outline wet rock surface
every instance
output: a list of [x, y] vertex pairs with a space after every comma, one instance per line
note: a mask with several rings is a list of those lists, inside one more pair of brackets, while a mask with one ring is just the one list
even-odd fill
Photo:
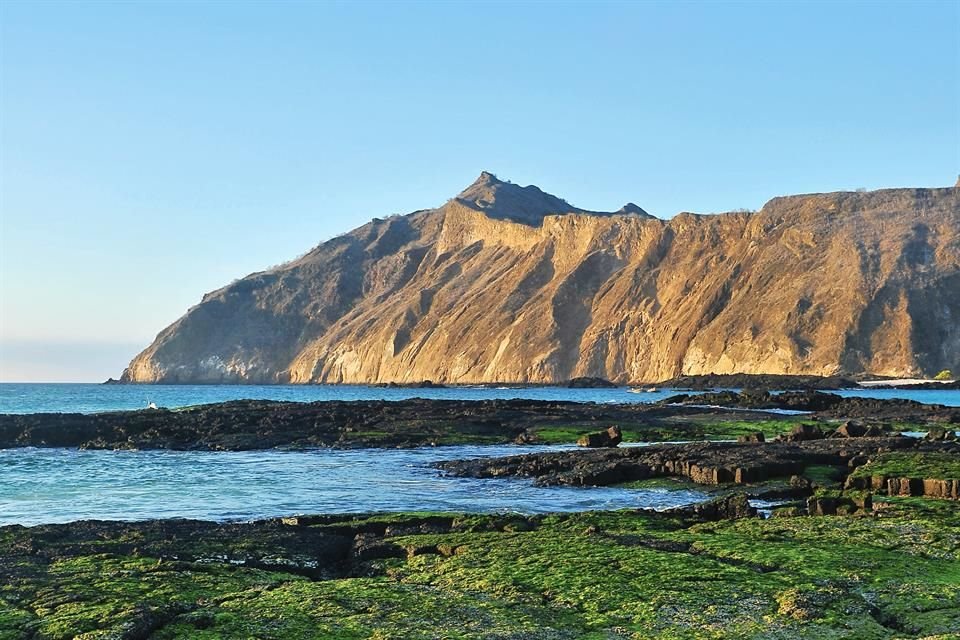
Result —
[[689, 507], [669, 509], [661, 513], [668, 515], [677, 515], [692, 516], [709, 521], [724, 520], [732, 520], [757, 516], [758, 512], [756, 508], [751, 506], [746, 495], [742, 493], [731, 494]]
[[548, 426], [583, 425], [588, 431], [618, 423], [654, 425], [668, 417], [705, 413], [700, 409], [682, 409], [644, 405], [623, 405], [517, 400], [459, 401], [413, 399], [402, 401], [371, 401], [298, 403], [266, 401], [236, 401], [176, 410], [158, 409], [90, 414], [52, 414], [0, 415], [0, 448], [28, 446], [51, 447], [228, 450], [242, 450], [293, 447], [329, 446], [348, 448], [367, 446], [422, 446], [430, 444], [536, 442], [536, 437], [523, 438], [528, 430]]
[[577, 445], [581, 447], [593, 448], [608, 447], [617, 447], [622, 441], [622, 433], [619, 427], [613, 426], [602, 432], [586, 434], [577, 440]]
[[868, 460], [854, 470], [846, 480], [844, 486], [846, 490], [862, 490], [890, 496], [937, 498], [956, 500], [960, 499], [960, 444], [952, 441], [934, 441], [920, 447], [918, 451], [905, 450], [884, 452]]
[[569, 380], [563, 385], [569, 388], [617, 388], [616, 384], [603, 378], [593, 377], [577, 377]]
[[851, 460], [866, 459], [888, 450], [921, 453], [934, 452], [960, 456], [960, 445], [949, 443], [933, 443], [905, 437], [826, 439], [794, 442], [665, 444], [646, 447], [560, 452], [512, 456], [503, 458], [450, 461], [438, 463], [437, 467], [451, 474], [482, 478], [505, 477], [532, 477], [538, 485], [603, 486], [667, 476], [685, 477], [698, 484], [713, 485], [728, 483], [744, 484], [801, 474], [806, 468], [814, 465], [848, 467]]
[[543, 515], [399, 514], [318, 515], [236, 524], [195, 521], [85, 522], [37, 527], [0, 527], [0, 585], [0, 637], [66, 639], [98, 637], [164, 640], [176, 638], [431, 638], [442, 637], [572, 639], [587, 637], [691, 637], [689, 631], [710, 628], [719, 637], [768, 637], [772, 627], [785, 640], [826, 637], [867, 638], [952, 637], [960, 617], [960, 603], [953, 578], [960, 565], [956, 537], [958, 522], [956, 509], [917, 507], [915, 502], [889, 503], [872, 516], [845, 515], [858, 507], [852, 500], [817, 499], [813, 509], [830, 517], [801, 517], [787, 507], [770, 519], [759, 518], [742, 494], [667, 513], [630, 511]]
[[937, 420], [960, 425], [960, 408], [925, 403], [904, 399], [885, 399], [854, 397], [846, 398], [834, 394], [811, 390], [801, 391], [787, 391], [775, 394], [765, 389], [739, 391], [723, 391], [698, 394], [679, 394], [663, 400], [662, 404], [675, 405], [714, 406], [764, 410], [774, 409], [810, 412], [822, 417], [839, 418], [867, 418], [889, 420]]
[[859, 387], [858, 383], [853, 379], [840, 376], [805, 376], [758, 374], [721, 374], [709, 375], [682, 376], [658, 383], [661, 387], [696, 390], [737, 389], [785, 390], [829, 390]]
[[[615, 426], [638, 441], [696, 440], [706, 436], [725, 437], [727, 429], [716, 424], [772, 419], [763, 409], [784, 408], [815, 412], [809, 420], [859, 419], [879, 423], [888, 432], [894, 422], [932, 423], [942, 428], [960, 422], [960, 409], [900, 400], [846, 399], [818, 392], [790, 392], [774, 395], [762, 390], [757, 392], [680, 395], [658, 404], [607, 404], [522, 400], [490, 400], [478, 401], [414, 399], [399, 401], [330, 401], [307, 403], [244, 400], [172, 410], [153, 409], [92, 414], [56, 413], [0, 416], [0, 448], [31, 446], [112, 449], [246, 450], [282, 447], [411, 447], [428, 445], [563, 442], [573, 443], [581, 435]], [[541, 430], [567, 429], [567, 434], [554, 434], [554, 440], [540, 438]], [[726, 437], [737, 438], [747, 428]]]

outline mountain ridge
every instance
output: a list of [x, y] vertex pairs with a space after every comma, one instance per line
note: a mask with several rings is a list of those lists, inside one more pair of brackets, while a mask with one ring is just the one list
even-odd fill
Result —
[[313, 382], [554, 382], [586, 374], [623, 382], [664, 380], [681, 375], [735, 373], [917, 375], [960, 366], [960, 220], [955, 187], [810, 194], [773, 198], [758, 211], [715, 214], [682, 213], [664, 221], [633, 205], [616, 212], [587, 212], [533, 186], [519, 187], [484, 171], [476, 181], [440, 207], [373, 221], [319, 245], [297, 260], [248, 276], [208, 294], [133, 360], [121, 378], [128, 382], [308, 383]]

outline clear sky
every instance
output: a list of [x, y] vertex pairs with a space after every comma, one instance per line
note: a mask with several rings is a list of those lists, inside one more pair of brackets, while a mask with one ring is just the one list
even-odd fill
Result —
[[864, 188], [952, 185], [960, 168], [960, 2], [529, 3], [115, 2], [4, 2], [0, 3], [0, 380], [100, 380], [119, 373], [133, 355], [209, 290], [298, 254], [373, 217], [440, 205], [486, 169], [520, 184], [534, 183], [580, 207], [614, 210], [629, 200], [664, 218], [683, 210], [708, 212], [757, 207], [780, 194]]

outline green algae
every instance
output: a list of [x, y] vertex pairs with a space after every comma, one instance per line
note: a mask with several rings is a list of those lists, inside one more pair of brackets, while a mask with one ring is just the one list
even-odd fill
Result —
[[[226, 565], [205, 566], [192, 563], [165, 562], [161, 559], [140, 557], [132, 558], [97, 554], [59, 560], [50, 564], [42, 576], [26, 580], [13, 593], [21, 607], [33, 612], [34, 620], [19, 627], [34, 629], [41, 638], [109, 637], [121, 632], [139, 619], [164, 611], [184, 611], [226, 593], [251, 589], [264, 589], [302, 578], [250, 569], [242, 570]], [[6, 626], [0, 613], [0, 633], [15, 629]]]
[[[434, 513], [386, 514], [338, 518], [329, 516], [285, 527], [294, 537], [324, 531], [378, 531], [382, 541], [402, 551], [392, 557], [359, 562], [347, 573], [320, 579], [215, 561], [185, 561], [104, 551], [103, 541], [49, 537], [53, 558], [49, 563], [33, 557], [26, 542], [31, 530], [15, 527], [0, 529], [4, 549], [0, 590], [0, 638], [84, 638], [129, 637], [174, 638], [761, 638], [900, 638], [957, 634], [960, 629], [960, 520], [956, 509], [918, 499], [888, 499], [876, 516], [801, 517], [692, 523], [683, 516], [624, 511], [536, 516]], [[226, 538], [209, 541], [214, 558], [239, 555]], [[275, 536], [260, 547], [273, 551], [285, 538]], [[247, 538], [256, 538], [256, 525], [248, 525]]]
[[789, 432], [797, 425], [805, 421], [804, 417], [791, 418], [754, 420], [730, 420], [708, 421], [704, 423], [704, 428], [707, 432], [717, 436], [734, 438], [738, 436], [751, 434], [758, 431], [764, 433], [765, 438], [770, 439]]
[[[192, 540], [183, 558], [202, 552], [215, 561], [191, 562], [125, 553], [121, 543], [174, 553], [181, 542], [151, 540], [149, 530], [132, 527], [114, 536], [91, 539], [45, 566], [30, 559], [31, 530], [17, 527], [0, 528], [0, 545], [16, 552], [4, 555], [0, 569], [14, 578], [0, 584], [0, 637], [79, 638], [122, 637], [138, 627], [149, 631], [129, 637], [182, 638], [683, 638], [826, 637], [841, 638], [948, 637], [960, 628], [960, 518], [955, 507], [912, 498], [888, 498], [877, 517], [801, 517], [689, 524], [685, 519], [634, 512], [602, 512], [529, 518], [515, 514], [481, 515], [430, 512], [299, 518], [294, 525], [258, 532], [237, 526], [233, 537]], [[283, 533], [373, 531], [404, 552], [361, 567], [357, 575], [316, 580], [281, 571], [267, 572], [215, 560], [283, 551]], [[806, 476], [829, 478], [841, 471], [832, 467], [807, 467]], [[834, 489], [819, 489], [820, 495], [839, 495]], [[47, 535], [43, 538], [55, 547], [59, 537]]]
[[[723, 420], [707, 417], [688, 418], [684, 417], [653, 423], [642, 423], [626, 424], [622, 421], [617, 423], [621, 430], [624, 442], [663, 442], [697, 440], [733, 440], [739, 436], [751, 434], [760, 431], [768, 438], [772, 438], [792, 430], [796, 424], [801, 422], [803, 418]], [[573, 443], [582, 435], [596, 432], [610, 425], [600, 425], [591, 423], [576, 425], [553, 425], [528, 429], [528, 434], [534, 437], [537, 442], [545, 444], [562, 444]]]
[[945, 453], [921, 453], [891, 452], [879, 455], [868, 463], [857, 468], [851, 475], [856, 478], [861, 477], [881, 476], [924, 479], [953, 480], [960, 480], [960, 457]]
[[839, 488], [846, 475], [846, 468], [826, 465], [812, 465], [806, 467], [802, 473], [803, 477], [809, 479], [814, 486], [826, 488]]

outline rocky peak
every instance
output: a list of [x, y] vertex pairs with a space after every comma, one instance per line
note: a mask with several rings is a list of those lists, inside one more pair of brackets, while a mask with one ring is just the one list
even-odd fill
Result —
[[454, 198], [456, 202], [484, 213], [489, 217], [499, 219], [508, 219], [526, 224], [539, 225], [545, 215], [584, 212], [559, 198], [545, 192], [533, 185], [523, 187], [500, 179], [490, 172], [483, 171], [473, 183]]
[[630, 214], [653, 217], [643, 209], [630, 201], [614, 213], [619, 214]]

